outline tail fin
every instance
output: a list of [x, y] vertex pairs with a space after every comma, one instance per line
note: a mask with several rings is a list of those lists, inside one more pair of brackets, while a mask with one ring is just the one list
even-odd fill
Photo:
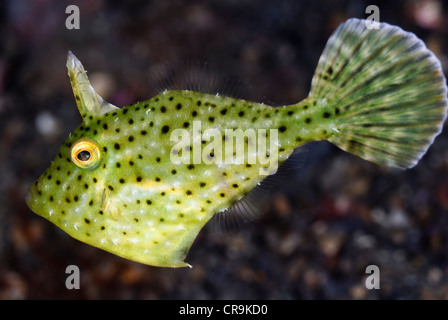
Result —
[[446, 83], [439, 61], [414, 34], [403, 31], [401, 28], [384, 23], [379, 24], [379, 29], [367, 29], [365, 20], [351, 19], [339, 26], [326, 45], [313, 78], [310, 96], [335, 111], [336, 116], [331, 118], [332, 132], [328, 140], [344, 150], [376, 163], [397, 168], [409, 168], [415, 166], [441, 130], [447, 113], [447, 94]]

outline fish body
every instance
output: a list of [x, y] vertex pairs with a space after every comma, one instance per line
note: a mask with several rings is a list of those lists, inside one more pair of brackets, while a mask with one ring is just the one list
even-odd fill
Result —
[[296, 104], [277, 107], [224, 96], [185, 90], [167, 90], [149, 100], [118, 108], [104, 101], [91, 86], [83, 67], [73, 54], [69, 53], [67, 65], [77, 105], [83, 120], [62, 145], [53, 163], [30, 188], [27, 203], [33, 211], [49, 220], [75, 238], [123, 257], [146, 264], [165, 267], [180, 267], [189, 266], [184, 260], [195, 238], [205, 224], [217, 213], [227, 209], [245, 196], [291, 155], [294, 149], [310, 141], [328, 140], [342, 149], [373, 162], [395, 168], [407, 168], [415, 165], [440, 131], [446, 116], [446, 85], [439, 62], [420, 40], [399, 28], [382, 23], [379, 30], [367, 29], [363, 20], [351, 19], [339, 27], [327, 44], [319, 62], [308, 98]]

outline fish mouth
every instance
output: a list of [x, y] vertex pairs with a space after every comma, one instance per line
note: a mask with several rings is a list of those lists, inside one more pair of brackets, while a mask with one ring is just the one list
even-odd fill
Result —
[[30, 205], [31, 199], [32, 197], [29, 189], [28, 192], [25, 198], [25, 200], [28, 206]]
[[25, 201], [28, 207], [34, 212], [37, 212], [33, 209], [35, 202], [35, 198], [36, 200], [35, 193], [36, 193], [34, 188], [31, 186], [32, 187], [28, 188], [28, 191], [25, 198]]

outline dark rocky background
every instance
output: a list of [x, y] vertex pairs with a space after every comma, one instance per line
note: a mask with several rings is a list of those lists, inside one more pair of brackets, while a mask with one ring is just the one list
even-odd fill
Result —
[[[244, 83], [238, 93], [249, 99], [275, 104], [294, 103], [306, 97], [314, 70], [325, 43], [338, 24], [351, 17], [366, 18], [365, 7], [375, 3], [380, 9], [380, 19], [416, 33], [441, 60], [446, 74], [448, 69], [448, 8], [445, 1], [436, 0], [394, 1], [316, 0], [312, 1], [280, 0], [98, 1], [0, 0], [0, 299], [397, 299], [448, 299], [448, 132], [443, 132], [416, 168], [405, 171], [394, 171], [371, 164], [345, 153], [325, 142], [308, 144], [304, 164], [290, 173], [267, 199], [269, 204], [261, 218], [223, 236], [206, 227], [200, 234], [186, 259], [194, 269], [167, 269], [151, 267], [125, 260], [77, 241], [28, 209], [24, 200], [27, 188], [47, 167], [65, 138], [81, 121], [76, 108], [65, 66], [67, 50], [73, 51], [84, 64], [94, 85], [103, 97], [119, 106], [153, 97], [157, 93], [149, 84], [151, 73], [167, 61], [178, 62], [193, 60], [210, 62]], [[65, 267], [75, 264], [81, 269], [81, 290], [65, 289]], [[74, 3], [81, 9], [81, 30], [67, 30], [65, 7]], [[381, 272], [381, 289], [366, 290], [366, 266], [376, 264]]]

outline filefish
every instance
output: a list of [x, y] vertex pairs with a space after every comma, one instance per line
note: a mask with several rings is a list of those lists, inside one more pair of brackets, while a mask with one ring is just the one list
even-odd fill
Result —
[[379, 28], [368, 28], [365, 20], [349, 19], [338, 27], [328, 40], [313, 76], [308, 97], [296, 104], [272, 107], [268, 105], [230, 97], [187, 90], [166, 90], [148, 100], [119, 108], [103, 100], [94, 90], [81, 63], [72, 53], [68, 52], [67, 67], [77, 106], [84, 121], [66, 139], [51, 165], [30, 188], [26, 200], [30, 209], [51, 222], [76, 239], [128, 259], [149, 265], [163, 267], [186, 267], [185, 258], [199, 232], [214, 215], [233, 206], [289, 158], [295, 149], [311, 141], [328, 140], [341, 149], [372, 162], [389, 167], [405, 169], [415, 166], [441, 131], [447, 112], [447, 93], [446, 82], [439, 60], [415, 35], [387, 23], [379, 23]]

